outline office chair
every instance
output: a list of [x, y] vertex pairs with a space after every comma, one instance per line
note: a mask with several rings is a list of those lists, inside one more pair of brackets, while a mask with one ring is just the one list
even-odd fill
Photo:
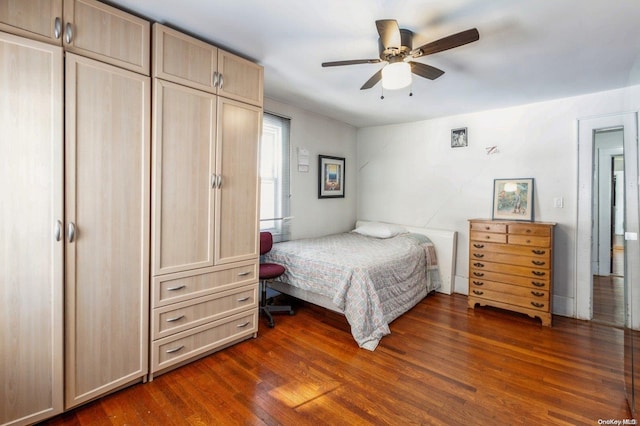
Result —
[[[281, 265], [273, 263], [261, 263], [259, 266], [259, 277], [261, 288], [261, 304], [260, 311], [265, 314], [268, 320], [268, 327], [273, 328], [275, 324], [272, 314], [274, 312], [287, 312], [291, 315], [295, 314], [290, 305], [275, 305], [267, 304], [267, 282], [278, 278], [285, 273], [285, 268]], [[273, 245], [273, 238], [271, 232], [260, 232], [260, 254], [261, 256], [269, 252]]]

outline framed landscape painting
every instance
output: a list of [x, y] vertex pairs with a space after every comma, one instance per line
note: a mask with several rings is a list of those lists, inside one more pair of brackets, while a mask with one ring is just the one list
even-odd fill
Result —
[[319, 158], [319, 177], [318, 198], [344, 198], [345, 191], [345, 158], [320, 155]]
[[521, 178], [519, 179], [495, 179], [493, 193], [493, 213], [492, 218], [497, 219], [533, 221], [534, 217], [533, 198], [534, 182], [534, 178]]

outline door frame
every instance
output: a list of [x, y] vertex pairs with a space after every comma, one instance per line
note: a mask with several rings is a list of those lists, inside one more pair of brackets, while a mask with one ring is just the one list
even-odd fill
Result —
[[[595, 130], [619, 128], [623, 129], [625, 168], [625, 174], [629, 172], [625, 179], [625, 190], [632, 195], [634, 190], [637, 199], [638, 166], [637, 149], [638, 142], [637, 116], [636, 112], [578, 119], [578, 191], [576, 245], [576, 257], [575, 310], [577, 319], [591, 320], [593, 316], [593, 278], [591, 265], [592, 255], [592, 229], [593, 213], [592, 208], [594, 153], [594, 134]], [[640, 316], [630, 311], [631, 298], [626, 298], [626, 312], [632, 314], [633, 322], [626, 324], [636, 328], [640, 328]], [[635, 310], [639, 310], [639, 304], [635, 304]], [[637, 233], [637, 228], [632, 231]]]

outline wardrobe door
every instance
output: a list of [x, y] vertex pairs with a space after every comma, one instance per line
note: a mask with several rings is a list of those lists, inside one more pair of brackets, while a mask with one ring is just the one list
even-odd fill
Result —
[[62, 412], [63, 370], [63, 244], [61, 240], [63, 212], [63, 112], [62, 108], [63, 64], [62, 48], [0, 32], [0, 201], [0, 318], [0, 424], [30, 424]]
[[90, 59], [67, 53], [65, 82], [66, 100], [65, 118], [66, 256], [66, 308], [65, 399], [67, 409], [129, 383], [142, 379], [148, 372], [148, 296], [150, 161], [150, 78]]
[[154, 78], [154, 127], [153, 230], [153, 274], [156, 275], [213, 266], [214, 258], [213, 250], [214, 228], [213, 216], [217, 177], [214, 169], [216, 153], [216, 96], [211, 94]]
[[217, 167], [220, 180], [216, 213], [216, 264], [220, 264], [244, 260], [256, 259], [258, 255], [258, 209], [259, 185], [258, 148], [262, 125], [262, 108], [219, 97], [218, 102], [218, 143], [221, 147]]
[[62, 0], [0, 0], [0, 30], [27, 37], [31, 39], [42, 41], [58, 45], [62, 45], [62, 31], [63, 27], [62, 14]]

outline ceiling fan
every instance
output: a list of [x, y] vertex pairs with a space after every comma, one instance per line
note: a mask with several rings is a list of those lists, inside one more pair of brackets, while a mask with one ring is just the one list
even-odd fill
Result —
[[400, 29], [396, 20], [388, 19], [375, 21], [379, 37], [379, 59], [366, 59], [326, 62], [322, 63], [322, 67], [328, 67], [358, 64], [388, 62], [385, 66], [372, 76], [360, 89], [365, 90], [373, 87], [382, 79], [384, 89], [397, 89], [411, 84], [411, 73], [432, 80], [441, 76], [444, 72], [438, 68], [412, 60], [428, 55], [454, 48], [479, 40], [479, 34], [476, 28], [471, 29], [454, 34], [426, 44], [414, 49], [413, 44], [413, 32], [406, 29]]

